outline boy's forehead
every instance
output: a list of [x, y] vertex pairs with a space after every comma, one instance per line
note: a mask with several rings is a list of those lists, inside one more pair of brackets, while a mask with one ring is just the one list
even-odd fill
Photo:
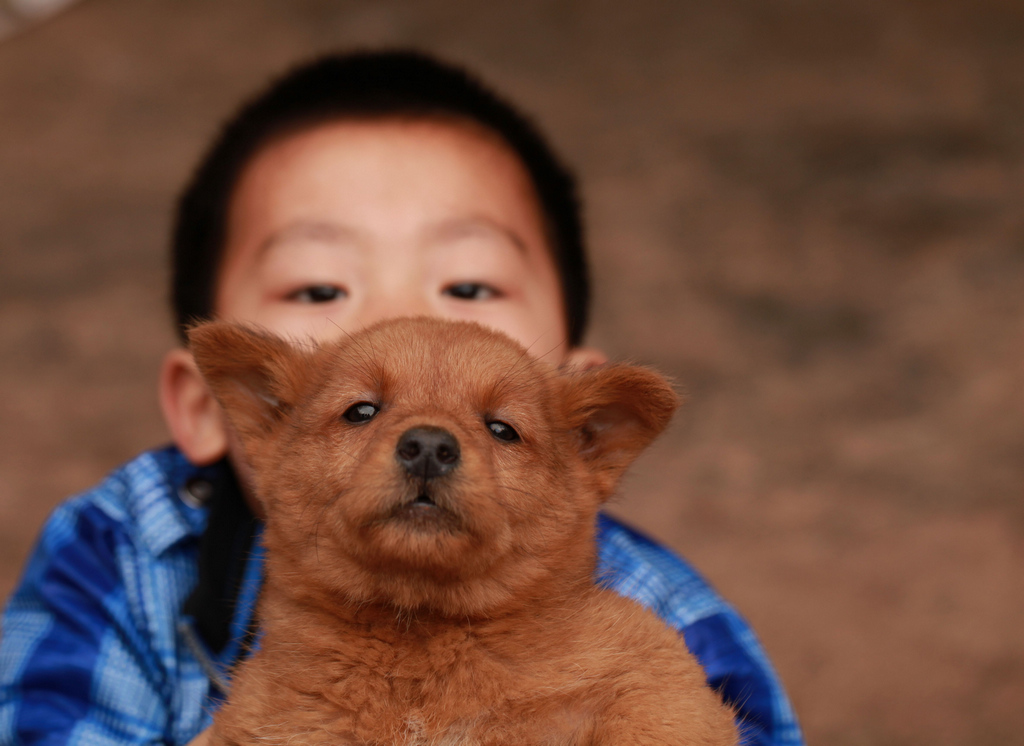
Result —
[[445, 217], [476, 218], [513, 226], [516, 232], [531, 234], [525, 237], [547, 244], [545, 221], [529, 175], [517, 155], [496, 136], [478, 126], [447, 120], [381, 120], [341, 120], [300, 131], [271, 143], [253, 157], [237, 184], [230, 204], [225, 264], [231, 264], [231, 255], [289, 229], [293, 224], [326, 223], [348, 229], [380, 220], [397, 227], [403, 222]]

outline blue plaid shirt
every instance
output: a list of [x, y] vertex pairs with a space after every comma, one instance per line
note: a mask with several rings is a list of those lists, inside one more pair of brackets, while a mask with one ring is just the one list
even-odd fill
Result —
[[[88, 746], [106, 744], [185, 744], [207, 726], [220, 697], [216, 684], [230, 669], [249, 624], [262, 561], [258, 550], [247, 561], [230, 643], [216, 655], [203, 645], [181, 610], [198, 579], [197, 556], [208, 512], [179, 498], [181, 486], [199, 472], [174, 447], [145, 453], [117, 470], [96, 488], [62, 504], [49, 519], [6, 610], [0, 640], [0, 745], [33, 744]], [[704, 667], [710, 684], [735, 708], [745, 744], [802, 745], [802, 735], [787, 698], [765, 654], [748, 624], [680, 558], [606, 515], [600, 518], [598, 534], [601, 583], [651, 608], [684, 636], [688, 646]]]

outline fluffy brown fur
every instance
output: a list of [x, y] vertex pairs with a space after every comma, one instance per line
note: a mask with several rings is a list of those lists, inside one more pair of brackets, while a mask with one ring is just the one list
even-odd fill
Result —
[[[665, 427], [679, 402], [662, 376], [642, 368], [617, 364], [584, 372], [555, 371], [506, 337], [473, 324], [407, 318], [383, 323], [331, 345], [303, 348], [259, 332], [223, 323], [202, 324], [189, 335], [195, 358], [242, 440], [266, 516], [267, 579], [260, 606], [263, 635], [259, 649], [237, 671], [230, 697], [215, 719], [214, 744], [356, 744], [388, 746], [525, 745], [736, 744], [731, 714], [705, 685], [704, 675], [677, 635], [641, 606], [594, 585], [596, 513], [634, 457]], [[412, 458], [402, 439], [410, 432], [447, 433], [458, 445], [437, 449], [425, 435], [426, 466]], [[513, 427], [515, 438], [493, 422]]]

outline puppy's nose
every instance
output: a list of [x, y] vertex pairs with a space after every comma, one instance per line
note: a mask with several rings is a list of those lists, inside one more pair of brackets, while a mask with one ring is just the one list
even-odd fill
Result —
[[410, 475], [425, 479], [430, 479], [444, 475], [456, 467], [460, 459], [460, 450], [458, 442], [452, 434], [442, 428], [418, 427], [409, 430], [402, 435], [396, 448], [396, 457]]

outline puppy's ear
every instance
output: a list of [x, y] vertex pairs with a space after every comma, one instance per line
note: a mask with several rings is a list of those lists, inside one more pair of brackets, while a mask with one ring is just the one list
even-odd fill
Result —
[[595, 482], [603, 500], [610, 495], [622, 474], [639, 454], [664, 430], [680, 403], [680, 399], [666, 379], [656, 372], [642, 367], [618, 364], [568, 374], [565, 379], [569, 422], [577, 438], [577, 448]]
[[269, 333], [226, 322], [207, 322], [196, 326], [188, 331], [189, 346], [199, 369], [214, 395], [243, 439], [261, 436], [272, 430], [295, 403], [306, 387], [310, 371], [308, 355], [297, 350], [284, 340]]

